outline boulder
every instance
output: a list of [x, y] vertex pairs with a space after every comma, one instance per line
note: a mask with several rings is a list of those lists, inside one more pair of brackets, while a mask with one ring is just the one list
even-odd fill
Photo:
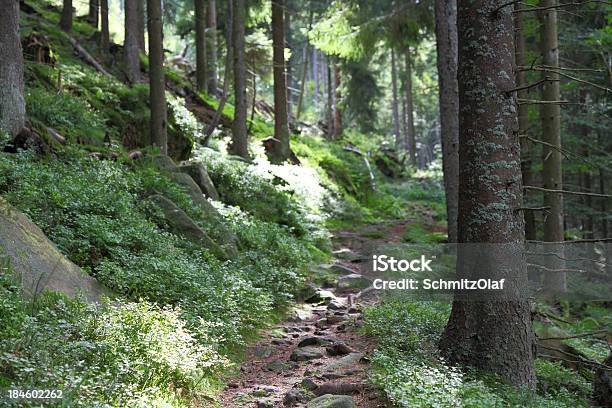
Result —
[[180, 171], [187, 174], [191, 177], [201, 190], [205, 196], [213, 200], [218, 201], [220, 200], [219, 195], [208, 173], [202, 165], [197, 163], [185, 165], [179, 167]]
[[295, 362], [302, 361], [306, 361], [318, 359], [323, 357], [323, 353], [319, 348], [315, 347], [301, 347], [303, 348], [298, 348], [290, 355], [290, 360]]
[[33, 296], [45, 289], [61, 292], [72, 297], [81, 293], [87, 301], [91, 303], [99, 302], [101, 295], [110, 293], [101, 284], [84, 272], [76, 265], [66, 258], [35, 224], [30, 221], [25, 215], [0, 198], [0, 257], [7, 256], [10, 262], [10, 267], [20, 279], [26, 294]]
[[178, 167], [173, 160], [169, 156], [163, 155], [157, 155], [152, 157], [151, 157], [150, 161], [153, 166], [159, 170], [170, 173], [178, 171]]
[[221, 259], [228, 259], [228, 254], [203, 230], [181, 209], [170, 200], [163, 196], [157, 194], [148, 198], [161, 209], [167, 222], [171, 232], [184, 238], [193, 243], [209, 249], [213, 254]]
[[337, 285], [338, 289], [363, 289], [368, 287], [372, 285], [372, 281], [368, 278], [360, 274], [353, 273], [353, 274], [343, 276], [339, 277]]
[[193, 203], [202, 210], [204, 219], [208, 222], [210, 226], [207, 231], [210, 235], [215, 237], [219, 243], [231, 257], [235, 257], [238, 253], [236, 244], [237, 238], [224, 223], [222, 217], [217, 210], [204, 196], [202, 191], [192, 178], [187, 174], [179, 172], [169, 174], [171, 179], [185, 190], [192, 200]]
[[309, 401], [305, 408], [356, 408], [357, 406], [354, 400], [351, 396], [326, 394]]

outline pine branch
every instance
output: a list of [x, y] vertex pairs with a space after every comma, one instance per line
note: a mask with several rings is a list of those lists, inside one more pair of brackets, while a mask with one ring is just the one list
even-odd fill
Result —
[[603, 198], [612, 198], [612, 195], [604, 194], [592, 193], [572, 191], [564, 190], [550, 189], [534, 186], [523, 186], [524, 189], [528, 190], [532, 190], [545, 192], [552, 193], [566, 194], [575, 195], [587, 196]]

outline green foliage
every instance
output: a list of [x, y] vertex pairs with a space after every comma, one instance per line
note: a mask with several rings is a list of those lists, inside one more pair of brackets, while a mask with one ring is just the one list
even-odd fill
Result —
[[588, 407], [591, 385], [578, 374], [555, 363], [537, 360], [536, 368], [539, 384], [538, 393], [509, 386], [500, 379], [491, 375], [474, 371], [463, 372], [439, 359], [436, 345], [450, 312], [448, 304], [435, 302], [409, 301], [400, 297], [390, 297], [382, 303], [366, 310], [364, 330], [376, 339], [378, 346], [372, 358], [372, 382], [381, 388], [392, 403], [400, 407], [413, 408], [445, 407], [486, 408], [519, 407], [526, 408]]
[[[0, 376], [9, 388], [26, 389], [59, 389], [63, 391], [63, 399], [56, 402], [59, 406], [88, 406], [104, 404], [115, 406], [137, 406], [167, 403], [171, 406], [187, 406], [190, 399], [200, 395], [212, 393], [216, 387], [212, 376], [229, 366], [229, 362], [215, 351], [213, 338], [199, 339], [187, 329], [180, 310], [168, 307], [160, 308], [148, 302], [128, 303], [117, 301], [98, 307], [89, 306], [80, 299], [69, 299], [58, 294], [45, 293], [30, 301], [24, 300], [17, 283], [7, 272], [0, 275], [0, 325], [2, 332], [0, 339]], [[180, 389], [189, 390], [181, 396]], [[15, 399], [15, 407], [22, 403]]]

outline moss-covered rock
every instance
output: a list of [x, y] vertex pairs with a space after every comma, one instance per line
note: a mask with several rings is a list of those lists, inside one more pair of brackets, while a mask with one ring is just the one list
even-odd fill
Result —
[[191, 164], [180, 166], [180, 171], [189, 175], [196, 183], [207, 197], [219, 202], [219, 195], [208, 173], [205, 169], [201, 164], [193, 163], [195, 164]]
[[84, 272], [76, 265], [66, 258], [35, 224], [30, 221], [27, 217], [0, 198], [0, 255], [7, 255], [10, 259], [11, 269], [22, 279], [23, 287], [27, 294], [33, 296], [45, 289], [62, 292], [70, 296], [75, 296], [81, 293], [87, 301], [94, 303], [99, 301], [101, 296], [107, 292], [103, 286]]

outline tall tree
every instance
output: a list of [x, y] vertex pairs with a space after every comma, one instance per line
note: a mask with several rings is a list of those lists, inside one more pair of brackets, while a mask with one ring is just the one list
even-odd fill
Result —
[[[540, 113], [542, 124], [542, 139], [547, 144], [542, 147], [543, 168], [542, 173], [543, 188], [553, 190], [562, 190], [562, 162], [560, 124], [560, 107], [558, 103], [560, 93], [559, 88], [559, 75], [554, 72], [548, 72], [544, 74], [544, 79], [548, 79], [542, 86], [542, 100], [547, 103], [540, 104]], [[540, 14], [541, 22], [541, 49], [543, 65], [554, 68], [559, 67], [559, 58], [557, 28], [557, 0], [541, 0], [540, 5], [543, 9]], [[564, 240], [564, 215], [562, 194], [553, 192], [544, 192], [544, 206], [549, 207], [547, 216], [544, 221], [544, 241], [559, 242]], [[564, 272], [556, 271], [551, 271], [544, 274], [544, 286], [546, 291], [554, 293], [566, 291], [566, 277]], [[563, 269], [562, 254], [560, 258], [550, 259], [549, 269]], [[561, 244], [550, 249], [559, 252], [563, 250]]]
[[416, 157], [416, 133], [414, 123], [414, 108], [412, 86], [412, 63], [410, 46], [405, 50], [405, 71], [404, 84], [406, 103], [406, 149], [408, 149], [410, 157], [410, 162], [415, 168], [417, 164]]
[[334, 138], [338, 138], [343, 132], [342, 116], [341, 99], [341, 81], [342, 83], [341, 73], [337, 59], [338, 58], [332, 58], [333, 81], [332, 85], [333, 91], [333, 123], [334, 121], [333, 134]]
[[206, 10], [207, 6], [205, 0], [194, 0], [195, 16], [195, 32], [196, 54], [196, 85], [198, 91], [202, 92], [207, 90], [207, 76], [206, 53]]
[[167, 112], [165, 96], [165, 76], [163, 68], [164, 59], [163, 44], [163, 26], [161, 0], [147, 0], [149, 51], [150, 106], [151, 110], [150, 120], [151, 136], [151, 143], [160, 148], [162, 154], [167, 155]]
[[97, 28], [99, 24], [99, 0], [89, 0], [89, 6], [87, 20], [90, 24]]
[[66, 32], [70, 32], [72, 29], [72, 21], [73, 11], [72, 0], [63, 0], [63, 6], [59, 24], [61, 29]]
[[459, 105], [457, 75], [457, 0], [435, 0], [435, 9], [437, 56], [437, 66], [439, 82], [439, 98], [443, 169], [448, 226], [448, 241], [452, 243], [457, 242], [457, 226], [459, 171], [459, 158], [458, 154], [459, 140], [459, 114], [458, 109]]
[[216, 95], [218, 87], [218, 79], [217, 36], [217, 17], [216, 0], [208, 0], [207, 26], [206, 27], [208, 42], [207, 50], [208, 54], [208, 91], [209, 95]]
[[235, 100], [234, 119], [232, 127], [232, 142], [228, 149], [230, 153], [237, 155], [245, 159], [249, 159], [248, 148], [247, 113], [246, 78], [245, 45], [245, 29], [246, 11], [245, 0], [231, 0], [233, 3], [233, 46], [234, 92]]
[[[528, 120], [528, 105], [519, 103], [518, 110], [519, 133], [521, 150], [521, 162], [522, 180], [524, 185], [533, 185], [533, 176], [531, 172], [531, 167], [530, 144], [526, 136], [529, 125]], [[515, 62], [517, 66], [525, 66], [525, 45], [523, 17], [523, 12], [515, 12]], [[536, 240], [536, 234], [535, 216], [532, 210], [524, 212], [525, 224], [525, 235], [527, 240]], [[525, 70], [519, 69], [516, 74], [517, 85], [518, 89], [527, 85]], [[520, 89], [517, 93], [517, 97], [521, 99], [526, 99], [528, 93], [527, 89]], [[523, 7], [520, 3], [515, 3], [515, 11], [519, 10]]]
[[327, 136], [329, 140], [333, 139], [335, 131], [334, 130], [334, 122], [333, 118], [334, 104], [333, 77], [331, 65], [331, 56], [327, 56], [325, 60], [326, 74], [325, 79], [326, 77], [327, 102], [326, 107]]
[[138, 2], [141, 0], [125, 0], [125, 2], [124, 45], [125, 62], [128, 80], [132, 83], [138, 82], [140, 79], [140, 65], [138, 37], [138, 33], [137, 29], [138, 25]]
[[273, 48], [273, 65], [274, 87], [274, 111], [275, 125], [274, 136], [276, 140], [274, 147], [273, 157], [275, 161], [282, 162], [288, 159], [290, 152], [289, 139], [287, 93], [287, 83], [284, 54], [285, 44], [285, 30], [284, 26], [285, 4], [285, 0], [272, 0], [272, 26]]
[[110, 44], [109, 21], [109, 13], [108, 0], [100, 0], [101, 29], [100, 38], [100, 48], [103, 53], [108, 53]]
[[0, 108], [0, 127], [11, 136], [17, 135], [24, 128], [25, 116], [24, 83], [23, 76], [23, 58], [19, 30], [19, 0], [0, 0], [0, 7], [3, 11], [0, 15], [0, 62]]
[[391, 52], [392, 95], [392, 111], [393, 131], [394, 133], [396, 150], [399, 152], [403, 144], [401, 139], [400, 128], [400, 124], [399, 109], [397, 69], [396, 56], [395, 50], [392, 47]]
[[457, 266], [457, 279], [506, 279], [504, 294], [481, 293], [477, 299], [477, 293], [456, 292], [450, 317], [440, 343], [440, 348], [452, 364], [458, 363], [496, 373], [516, 385], [531, 387], [535, 385], [533, 358], [534, 337], [530, 314], [530, 307], [524, 293], [527, 282], [526, 266], [522, 254], [524, 227], [522, 214], [516, 210], [522, 206], [522, 185], [521, 181], [516, 100], [513, 94], [508, 95], [507, 90], [516, 88], [513, 70], [513, 12], [505, 0], [458, 0], [457, 20], [458, 34], [459, 133], [459, 193], [458, 238], [459, 244]]
[[141, 53], [146, 53], [145, 28], [145, 0], [135, 0], [137, 5], [137, 12], [136, 29], [138, 44], [138, 48]]

